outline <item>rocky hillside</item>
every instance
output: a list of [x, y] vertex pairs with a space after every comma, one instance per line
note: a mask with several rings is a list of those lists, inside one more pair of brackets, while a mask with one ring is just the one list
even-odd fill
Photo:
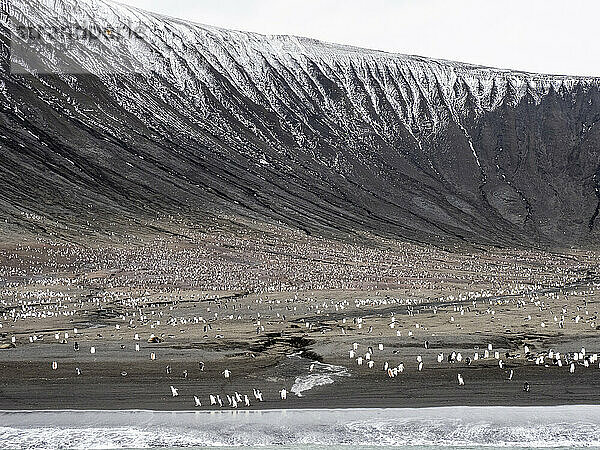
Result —
[[[216, 214], [281, 222], [310, 233], [343, 234], [366, 231], [391, 237], [429, 242], [511, 245], [593, 246], [600, 242], [600, 79], [531, 74], [329, 44], [310, 39], [239, 32], [190, 23], [99, 0], [11, 0], [9, 17], [0, 28], [2, 63], [0, 70], [0, 226], [4, 232], [78, 236], [126, 230], [131, 224], [157, 217], [185, 218], [191, 224]], [[65, 23], [85, 27], [97, 23], [95, 39], [72, 39], [58, 50], [51, 44], [28, 53], [23, 30], [43, 32]]]

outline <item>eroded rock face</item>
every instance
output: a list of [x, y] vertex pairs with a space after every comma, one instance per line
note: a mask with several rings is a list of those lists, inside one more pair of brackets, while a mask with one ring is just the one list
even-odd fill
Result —
[[100, 1], [12, 1], [12, 19], [2, 27], [2, 54], [7, 55], [19, 26], [40, 27], [57, 22], [104, 21], [120, 33], [111, 42], [78, 40], [60, 53], [43, 52], [35, 59], [5, 60], [0, 73], [0, 224], [5, 232], [76, 234], [127, 227], [132, 221], [166, 214], [197, 220], [219, 212], [281, 222], [312, 232], [337, 233], [365, 231], [424, 242], [469, 242], [495, 244], [594, 245], [598, 243], [600, 184], [600, 83], [598, 79], [529, 74], [327, 44], [308, 39], [237, 32], [183, 22]]

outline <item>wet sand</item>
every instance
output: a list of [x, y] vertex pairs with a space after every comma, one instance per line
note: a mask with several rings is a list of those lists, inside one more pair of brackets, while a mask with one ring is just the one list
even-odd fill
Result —
[[[247, 372], [237, 373], [229, 383], [213, 373], [191, 376], [185, 380], [178, 376], [168, 376], [153, 369], [152, 365], [117, 364], [81, 365], [82, 375], [74, 378], [74, 365], [61, 364], [63, 370], [51, 373], [47, 364], [37, 363], [2, 363], [0, 410], [87, 409], [109, 410], [120, 409], [179, 410], [232, 409], [209, 406], [208, 395], [218, 393], [222, 396], [236, 392], [251, 394], [252, 386], [259, 387], [265, 395], [265, 402], [252, 401], [252, 407], [239, 409], [316, 408], [384, 408], [450, 406], [513, 406], [587, 404], [598, 404], [600, 400], [600, 377], [597, 372], [583, 372], [572, 376], [565, 370], [515, 366], [517, 373], [511, 382], [494, 367], [460, 368], [467, 384], [459, 389], [456, 383], [456, 369], [434, 368], [388, 380], [380, 371], [338, 379], [332, 384], [318, 387], [303, 393], [303, 398], [290, 394], [285, 402], [279, 399], [278, 392], [281, 386], [293, 384], [293, 378], [287, 378], [277, 370], [261, 368]], [[173, 399], [168, 388], [172, 384], [179, 389], [180, 396]], [[203, 406], [195, 409], [193, 395], [202, 398]], [[531, 390], [527, 393], [522, 390], [524, 380], [531, 382]], [[129, 371], [128, 377], [122, 377], [115, 366]], [[190, 365], [183, 362], [173, 365], [175, 371]], [[25, 378], [27, 373], [37, 373], [39, 377]]]

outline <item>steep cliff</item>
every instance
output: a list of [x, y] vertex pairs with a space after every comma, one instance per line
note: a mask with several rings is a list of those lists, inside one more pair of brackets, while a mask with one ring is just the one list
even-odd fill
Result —
[[[10, 18], [0, 29], [4, 62], [0, 71], [0, 226], [7, 232], [32, 231], [36, 233], [76, 235], [123, 229], [137, 221], [158, 216], [183, 217], [192, 222], [217, 213], [281, 222], [311, 232], [336, 234], [362, 231], [425, 242], [467, 242], [504, 245], [597, 245], [600, 235], [600, 79], [539, 75], [341, 46], [291, 36], [266, 36], [189, 23], [98, 0], [12, 0]], [[96, 25], [100, 39], [73, 39], [58, 52], [51, 44], [33, 53], [24, 53], [23, 29], [42, 32], [61, 24]]]

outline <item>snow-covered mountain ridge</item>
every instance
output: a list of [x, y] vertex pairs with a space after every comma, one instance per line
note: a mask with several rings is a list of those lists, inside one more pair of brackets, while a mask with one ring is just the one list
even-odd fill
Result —
[[0, 165], [20, 181], [27, 172], [49, 171], [63, 190], [23, 188], [31, 200], [40, 195], [47, 201], [30, 205], [11, 194], [0, 197], [0, 209], [18, 229], [24, 209], [30, 209], [57, 227], [77, 227], [82, 204], [97, 204], [85, 215], [141, 215], [172, 208], [194, 217], [207, 212], [227, 212], [280, 221], [311, 231], [370, 231], [419, 240], [452, 240], [495, 243], [551, 243], [596, 242], [600, 176], [599, 137], [600, 106], [599, 79], [524, 73], [335, 45], [299, 37], [267, 36], [189, 23], [98, 0], [11, 1], [12, 23], [1, 31], [6, 55], [22, 26], [45, 30], [64, 23], [87, 27], [93, 22], [113, 34], [96, 40], [74, 40], [59, 53], [49, 46], [34, 60], [13, 51], [13, 67], [3, 64], [0, 88], [4, 161]]

